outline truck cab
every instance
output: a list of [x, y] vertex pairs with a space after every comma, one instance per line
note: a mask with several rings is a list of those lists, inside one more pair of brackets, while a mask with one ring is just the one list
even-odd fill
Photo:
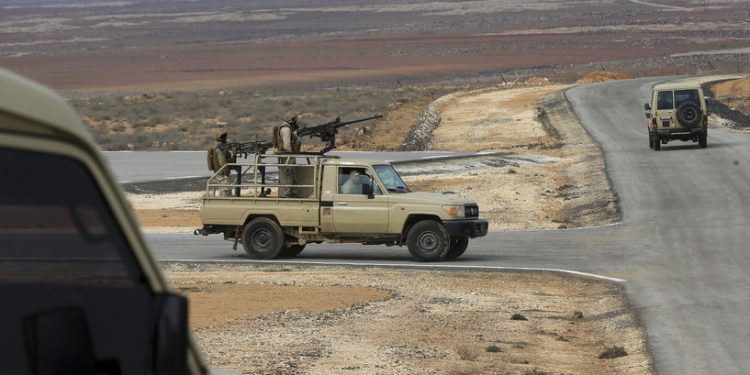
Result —
[[[242, 244], [251, 258], [262, 259], [298, 255], [308, 243], [358, 243], [370, 245], [406, 246], [413, 257], [423, 261], [434, 261], [457, 258], [467, 249], [469, 239], [487, 235], [487, 220], [480, 219], [478, 206], [473, 200], [452, 195], [411, 191], [392, 165], [384, 161], [342, 158], [320, 155], [286, 155], [282, 157], [265, 154], [256, 156], [251, 164], [229, 164], [225, 167], [238, 172], [230, 178], [235, 195], [230, 197], [216, 196], [218, 190], [227, 187], [218, 184], [215, 178], [210, 179], [201, 206], [201, 218], [205, 227], [196, 230], [196, 234], [224, 233], [226, 239]], [[282, 168], [295, 168], [294, 196], [278, 197], [278, 192], [281, 185], [258, 175], [258, 171], [273, 171]]]
[[0, 68], [0, 298], [4, 303], [0, 312], [1, 352], [0, 374], [204, 374], [208, 371], [191, 339], [188, 327], [186, 297], [171, 292], [139, 231], [136, 220], [95, 145], [72, 109], [61, 98], [47, 89]]

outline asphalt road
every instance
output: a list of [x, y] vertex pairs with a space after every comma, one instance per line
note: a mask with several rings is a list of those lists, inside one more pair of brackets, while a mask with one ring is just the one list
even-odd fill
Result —
[[[118, 151], [105, 151], [103, 153], [118, 182], [122, 184], [127, 183], [156, 181], [167, 179], [181, 179], [210, 176], [206, 163], [206, 151], [148, 151], [140, 152]], [[440, 151], [400, 152], [380, 152], [334, 151], [327, 154], [332, 155], [344, 155], [355, 158], [376, 158], [389, 161], [400, 161], [429, 159], [467, 155], [472, 153], [444, 152]]]
[[[750, 205], [750, 138], [744, 134], [710, 130], [708, 149], [698, 149], [697, 144], [677, 142], [666, 145], [658, 153], [648, 148], [643, 107], [655, 78], [582, 86], [568, 90], [568, 96], [583, 124], [604, 149], [608, 172], [619, 198], [624, 218], [620, 224], [593, 229], [492, 233], [471, 243], [468, 252], [458, 260], [439, 264], [413, 263], [405, 249], [351, 245], [311, 245], [292, 262], [355, 264], [378, 264], [407, 267], [430, 267], [556, 269], [595, 274], [623, 281], [629, 300], [644, 324], [658, 374], [750, 374], [750, 300], [747, 292], [750, 288]], [[231, 244], [216, 236], [202, 237], [172, 234], [146, 236], [160, 260], [246, 262], [250, 260], [231, 250]]]

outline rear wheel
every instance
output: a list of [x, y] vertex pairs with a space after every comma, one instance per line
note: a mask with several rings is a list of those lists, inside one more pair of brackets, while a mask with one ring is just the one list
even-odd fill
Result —
[[700, 136], [699, 141], [699, 146], [702, 148], [706, 148], [707, 146], [707, 134], [704, 134]]
[[661, 148], [661, 142], [659, 138], [655, 136], [654, 139], [653, 144], [653, 148], [655, 151], [659, 151]]
[[469, 240], [468, 236], [451, 236], [450, 239], [450, 245], [449, 250], [446, 256], [446, 259], [455, 259], [462, 255], [466, 250], [468, 246]]
[[304, 249], [305, 245], [298, 244], [294, 244], [285, 248], [280, 252], [279, 257], [287, 258], [291, 258], [295, 257], [301, 253]]
[[256, 218], [249, 222], [245, 227], [242, 235], [243, 245], [247, 254], [254, 259], [272, 259], [279, 255], [284, 245], [285, 239], [284, 233], [278, 224], [273, 220], [266, 218]]
[[409, 231], [407, 237], [407, 246], [411, 255], [416, 258], [423, 261], [441, 261], [447, 254], [450, 247], [450, 238], [446, 229], [441, 223], [431, 220], [424, 220], [415, 224]]
[[649, 134], [649, 148], [652, 149], [654, 148], [654, 136], [651, 134]]

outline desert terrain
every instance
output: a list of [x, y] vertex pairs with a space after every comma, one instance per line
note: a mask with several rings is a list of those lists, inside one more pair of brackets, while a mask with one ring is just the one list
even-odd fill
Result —
[[[106, 150], [200, 150], [210, 143], [218, 130], [227, 130], [235, 141], [269, 139], [268, 129], [290, 111], [300, 111], [308, 124], [384, 114], [384, 119], [348, 130], [340, 138], [339, 149], [487, 151], [486, 157], [442, 163], [398, 165], [412, 189], [463, 195], [475, 199], [494, 230], [565, 230], [617, 222], [620, 212], [607, 179], [600, 151], [577, 122], [561, 91], [573, 84], [647, 76], [742, 72], [748, 68], [750, 3], [745, 1], [443, 1], [414, 1], [409, 4], [286, 0], [278, 2], [192, 1], [94, 1], [10, 0], [0, 3], [0, 65], [37, 80], [61, 92], [80, 113], [98, 143]], [[620, 284], [544, 273], [489, 273], [256, 265], [211, 265], [167, 264], [163, 269], [173, 286], [190, 297], [193, 332], [210, 365], [253, 374], [401, 373], [480, 374], [653, 374], [642, 331]], [[128, 195], [145, 232], [189, 232], [201, 225], [197, 213], [201, 192]], [[712, 84], [713, 95], [731, 111], [747, 114], [747, 83]], [[711, 125], [743, 130], [741, 117], [730, 124], [723, 115], [711, 118]], [[424, 137], [423, 127], [437, 125]]]
[[246, 265], [174, 265], [164, 267], [171, 284], [190, 298], [191, 322], [198, 343], [210, 363], [215, 366], [251, 374], [540, 374], [651, 374], [650, 361], [639, 326], [622, 296], [619, 285], [590, 279], [576, 279], [550, 274], [465, 272], [315, 267]]
[[750, 3], [743, 1], [631, 1], [585, 0], [554, 2], [538, 0], [501, 2], [481, 0], [456, 2], [419, 0], [404, 4], [385, 2], [356, 2], [286, 0], [282, 2], [186, 1], [91, 1], [11, 0], [0, 3], [0, 65], [45, 83], [56, 89], [88, 95], [116, 92], [155, 92], [171, 90], [224, 89], [234, 87], [330, 87], [356, 85], [403, 84], [431, 81], [520, 81], [534, 75], [547, 75], [557, 82], [573, 82], [585, 72], [603, 67], [635, 76], [737, 71], [744, 68], [750, 34], [747, 25]]
[[[195, 337], [212, 365], [245, 373], [314, 374], [341, 373], [550, 374], [554, 373], [651, 374], [652, 370], [643, 335], [619, 285], [608, 281], [540, 273], [492, 273], [330, 268], [262, 265], [170, 265], [164, 267], [171, 284], [190, 297]], [[603, 174], [603, 162], [598, 149], [580, 127], [560, 91], [567, 86], [533, 85], [519, 88], [492, 88], [451, 93], [428, 104], [442, 121], [424, 146], [450, 150], [493, 151], [498, 155], [457, 161], [397, 166], [413, 189], [466, 195], [477, 200], [494, 230], [549, 229], [597, 225], [618, 220], [616, 201]], [[128, 196], [146, 231], [189, 231], [200, 224], [196, 211], [201, 192]], [[402, 135], [420, 127], [403, 121], [399, 132], [390, 127], [385, 133], [370, 125], [365, 134], [391, 147], [403, 143]], [[474, 135], [485, 142], [472, 141]], [[581, 210], [580, 206], [598, 208]]]

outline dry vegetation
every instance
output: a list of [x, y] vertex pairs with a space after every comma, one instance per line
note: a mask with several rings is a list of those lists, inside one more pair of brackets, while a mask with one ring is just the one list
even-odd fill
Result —
[[[193, 93], [146, 94], [138, 95], [115, 95], [75, 100], [71, 102], [82, 115], [85, 123], [103, 150], [188, 150], [203, 149], [215, 139], [215, 132], [220, 129], [229, 131], [230, 141], [270, 140], [271, 127], [281, 122], [288, 111], [300, 111], [303, 126], [329, 122], [339, 115], [344, 120], [366, 117], [385, 113], [389, 116], [369, 127], [384, 125], [388, 129], [402, 121], [414, 121], [408, 118], [412, 110], [448, 91], [450, 87], [409, 87], [389, 89], [359, 87], [300, 92], [224, 90]], [[356, 136], [346, 137], [346, 133], [358, 128], [354, 126], [345, 130], [342, 139], [356, 142]]]

